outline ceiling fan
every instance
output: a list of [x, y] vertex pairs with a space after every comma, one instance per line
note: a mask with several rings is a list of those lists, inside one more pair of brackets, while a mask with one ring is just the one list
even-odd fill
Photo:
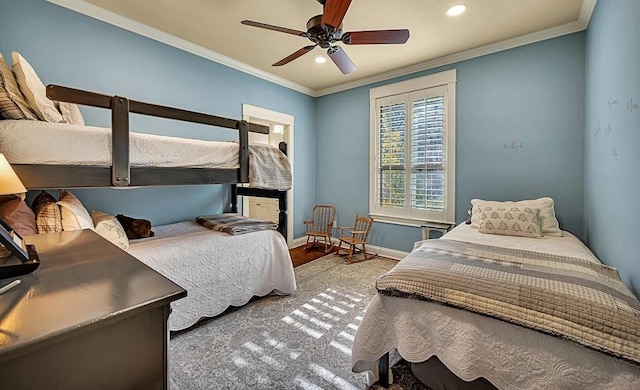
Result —
[[282, 66], [302, 56], [318, 46], [327, 50], [328, 55], [343, 74], [349, 74], [357, 68], [343, 49], [333, 43], [340, 42], [349, 45], [378, 44], [403, 44], [409, 39], [409, 30], [405, 29], [342, 32], [342, 21], [352, 0], [317, 0], [323, 7], [323, 14], [312, 17], [307, 23], [307, 32], [267, 24], [243, 19], [242, 24], [290, 34], [308, 38], [313, 44], [302, 48], [281, 60], [273, 64], [273, 66]]

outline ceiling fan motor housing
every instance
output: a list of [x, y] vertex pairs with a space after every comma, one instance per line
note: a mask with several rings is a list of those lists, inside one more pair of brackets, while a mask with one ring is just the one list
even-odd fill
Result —
[[322, 48], [326, 49], [330, 47], [332, 43], [336, 42], [341, 40], [343, 32], [342, 31], [342, 25], [337, 29], [335, 30], [323, 27], [321, 24], [323, 15], [321, 14], [313, 17], [308, 21], [306, 26], [307, 28], [308, 38], [313, 42], [318, 44]]

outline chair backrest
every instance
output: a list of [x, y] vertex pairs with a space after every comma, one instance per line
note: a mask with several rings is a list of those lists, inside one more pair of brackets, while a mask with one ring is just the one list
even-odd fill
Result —
[[363, 242], [367, 242], [368, 236], [373, 224], [373, 219], [369, 218], [365, 216], [360, 216], [356, 215], [354, 226], [354, 231], [360, 231], [364, 233], [353, 233], [352, 235], [354, 239]]
[[314, 206], [312, 210], [312, 224], [308, 229], [319, 232], [324, 232], [326, 231], [328, 235], [331, 235], [333, 224], [336, 214], [336, 208], [332, 205], [328, 205], [320, 204]]

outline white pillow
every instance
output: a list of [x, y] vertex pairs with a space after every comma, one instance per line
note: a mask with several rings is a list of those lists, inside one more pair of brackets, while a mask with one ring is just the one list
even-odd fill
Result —
[[61, 114], [56, 108], [54, 102], [46, 97], [46, 88], [29, 63], [17, 52], [12, 52], [13, 64], [13, 69], [19, 86], [22, 93], [25, 97], [31, 108], [40, 119], [45, 121], [58, 123], [65, 121]]
[[539, 217], [543, 235], [548, 236], [563, 236], [562, 230], [560, 230], [558, 222], [555, 215], [554, 206], [554, 200], [549, 197], [545, 197], [532, 200], [512, 201], [499, 202], [497, 201], [489, 201], [478, 199], [472, 199], [471, 203], [472, 205], [471, 228], [475, 229], [479, 229], [480, 220], [480, 216], [476, 208], [480, 206], [513, 207], [526, 207], [539, 209]]
[[83, 117], [79, 108], [77, 104], [66, 102], [59, 102], [60, 111], [63, 117], [65, 122], [72, 124], [75, 124], [84, 126], [85, 124]]
[[91, 216], [96, 232], [101, 236], [124, 250], [128, 250], [129, 246], [130, 246], [129, 241], [123, 228], [119, 221], [114, 216], [98, 211], [92, 211]]
[[23, 119], [34, 120], [38, 119], [31, 109], [28, 103], [20, 90], [14, 74], [13, 72], [0, 53], [0, 113], [3, 118], [8, 119], [21, 120]]
[[60, 199], [57, 203], [60, 207], [62, 219], [62, 226], [64, 231], [71, 230], [89, 229], [94, 230], [94, 225], [90, 215], [86, 209], [78, 199], [72, 194], [64, 190], [60, 190]]
[[480, 216], [480, 222], [478, 231], [482, 233], [503, 235], [538, 238], [543, 237], [542, 230], [539, 221], [539, 209], [527, 207], [497, 207], [488, 205], [486, 206], [477, 206], [477, 210]]

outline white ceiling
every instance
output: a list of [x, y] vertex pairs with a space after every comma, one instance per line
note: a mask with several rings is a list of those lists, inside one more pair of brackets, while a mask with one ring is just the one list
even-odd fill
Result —
[[[113, 0], [47, 0], [150, 37], [305, 93], [316, 96], [493, 52], [585, 29], [597, 0], [353, 0], [343, 21], [343, 31], [350, 31], [405, 28], [410, 30], [410, 39], [405, 45], [369, 45], [349, 46], [339, 43], [357, 66], [357, 71], [344, 76], [330, 60], [323, 64], [313, 62], [315, 56], [326, 56], [325, 50], [318, 48], [282, 67], [271, 67], [273, 63], [312, 43], [305, 38], [243, 25], [241, 21], [246, 19], [306, 32], [307, 19], [322, 13], [322, 5], [315, 0]], [[469, 7], [465, 13], [456, 17], [449, 17], [444, 14], [448, 6], [464, 2]]]

